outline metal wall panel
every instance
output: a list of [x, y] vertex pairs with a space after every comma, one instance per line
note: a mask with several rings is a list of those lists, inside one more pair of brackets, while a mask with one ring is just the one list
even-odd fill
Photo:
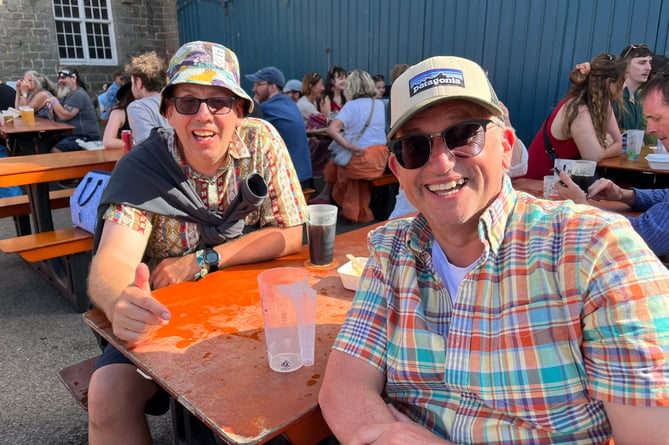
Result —
[[[507, 106], [520, 137], [529, 144], [543, 121], [569, 88], [568, 74], [576, 63], [587, 60], [602, 52], [618, 54], [628, 43], [648, 43], [657, 53], [669, 55], [669, 0], [177, 0], [177, 7], [181, 42], [200, 39], [223, 43], [237, 52], [243, 74], [250, 73], [265, 65], [276, 65], [289, 78], [301, 79], [307, 71], [316, 71], [325, 76], [329, 66], [338, 65], [350, 70], [361, 67], [371, 74], [382, 73], [388, 80], [390, 68], [398, 63], [415, 63], [427, 57], [448, 54], [466, 57], [478, 62], [486, 69], [499, 96]], [[251, 84], [242, 77], [242, 86], [250, 91]]]

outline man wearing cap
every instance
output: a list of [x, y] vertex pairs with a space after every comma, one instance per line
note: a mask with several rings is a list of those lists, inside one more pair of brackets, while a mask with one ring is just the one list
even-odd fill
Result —
[[301, 92], [301, 82], [296, 79], [292, 79], [287, 81], [283, 89], [283, 94], [289, 97], [296, 103], [298, 102], [302, 95]]
[[568, 203], [542, 200], [514, 191], [504, 170], [509, 167], [514, 139], [513, 131], [505, 126], [497, 98], [480, 65], [458, 57], [433, 57], [411, 67], [395, 81], [391, 92], [390, 167], [419, 213], [416, 217], [391, 221], [369, 234], [368, 245], [371, 253], [349, 313], [330, 354], [319, 399], [323, 416], [339, 440], [346, 444], [424, 443], [517, 445], [558, 443], [601, 444], [614, 437], [616, 445], [668, 443], [669, 431], [669, 274], [622, 216]]
[[312, 186], [312, 167], [310, 153], [303, 119], [297, 105], [289, 98], [281, 94], [285, 81], [283, 73], [277, 68], [272, 66], [262, 68], [253, 74], [244, 75], [248, 80], [254, 82], [253, 92], [263, 112], [263, 118], [272, 124], [280, 133], [287, 147], [299, 178], [302, 187], [307, 188]]
[[[169, 323], [171, 315], [168, 309], [152, 296], [151, 290], [188, 280], [196, 280], [220, 268], [266, 260], [297, 252], [301, 247], [306, 205], [289, 154], [278, 132], [263, 120], [243, 117], [253, 108], [253, 101], [239, 85], [239, 69], [236, 55], [222, 45], [206, 42], [191, 42], [182, 46], [172, 58], [168, 71], [169, 82], [161, 92], [160, 109], [171, 127], [154, 130], [148, 138], [123, 157], [116, 166], [101, 200], [94, 244], [94, 255], [89, 274], [89, 295], [110, 321], [115, 335], [122, 341], [137, 342], [145, 339], [152, 328]], [[150, 444], [151, 438], [144, 413], [164, 413], [166, 395], [156, 384], [136, 373], [136, 367], [108, 344], [97, 364], [89, 386], [89, 443]]]

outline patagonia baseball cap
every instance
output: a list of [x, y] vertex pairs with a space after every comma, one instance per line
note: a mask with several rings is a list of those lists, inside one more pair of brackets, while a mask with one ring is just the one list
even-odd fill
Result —
[[254, 106], [253, 101], [240, 86], [239, 66], [236, 54], [231, 50], [220, 44], [202, 41], [194, 41], [182, 45], [173, 56], [170, 61], [167, 73], [168, 82], [161, 92], [160, 112], [164, 115], [165, 111], [165, 99], [170, 97], [169, 92], [174, 85], [188, 83], [223, 87], [229, 90], [238, 97], [244, 100], [246, 104], [246, 113], [252, 112]]
[[271, 83], [276, 85], [282, 89], [285, 83], [285, 78], [283, 73], [277, 68], [273, 66], [269, 66], [263, 68], [252, 74], [246, 74], [245, 76], [249, 81], [254, 82], [259, 82], [263, 81]]
[[472, 102], [485, 108], [494, 116], [502, 116], [502, 111], [497, 97], [483, 69], [476, 63], [468, 59], [452, 56], [437, 56], [425, 60], [409, 68], [393, 82], [391, 91], [390, 104], [390, 129], [387, 137], [391, 139], [401, 126], [417, 113], [441, 101], [454, 99]]

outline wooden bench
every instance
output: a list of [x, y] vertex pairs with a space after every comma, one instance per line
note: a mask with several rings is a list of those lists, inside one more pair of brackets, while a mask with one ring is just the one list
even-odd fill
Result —
[[316, 191], [315, 189], [311, 188], [306, 188], [302, 190], [304, 195], [305, 201], [307, 201], [310, 199], [311, 195], [315, 193]]
[[93, 234], [79, 228], [73, 227], [60, 229], [49, 232], [44, 232], [2, 240], [0, 240], [0, 250], [7, 254], [16, 253], [29, 262], [33, 262], [40, 261], [77, 253], [85, 252], [92, 249], [93, 239]]
[[94, 366], [99, 357], [99, 355], [62, 369], [58, 373], [60, 380], [81, 408], [88, 412], [88, 390], [91, 377], [94, 370]]
[[[27, 195], [21, 195], [12, 197], [0, 198], [0, 218], [14, 216], [29, 215], [31, 212]], [[69, 198], [74, 192], [75, 188], [71, 188], [67, 189], [55, 190], [49, 192], [50, 203], [51, 209], [57, 209], [69, 207]]]
[[397, 184], [398, 182], [397, 177], [392, 173], [385, 173], [382, 175], [368, 180], [374, 187], [378, 187], [391, 184]]

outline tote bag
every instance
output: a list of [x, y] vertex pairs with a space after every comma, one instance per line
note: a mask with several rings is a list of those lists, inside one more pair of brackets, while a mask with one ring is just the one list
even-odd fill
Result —
[[106, 171], [94, 170], [87, 173], [78, 185], [70, 199], [71, 216], [73, 225], [89, 232], [94, 233], [97, 220], [97, 211], [101, 198], [102, 194], [108, 183], [110, 176], [110, 172]]

